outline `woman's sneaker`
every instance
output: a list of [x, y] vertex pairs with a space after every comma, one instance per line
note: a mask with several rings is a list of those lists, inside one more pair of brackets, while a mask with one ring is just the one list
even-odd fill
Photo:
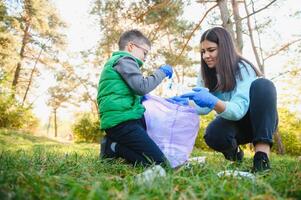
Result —
[[238, 146], [238, 147], [236, 155], [236, 159], [238, 162], [242, 162], [244, 155], [244, 153], [242, 149]]
[[223, 152], [224, 155], [227, 160], [234, 161], [242, 162], [244, 155], [244, 153], [242, 149], [238, 146], [236, 149], [229, 152]]
[[261, 172], [270, 170], [269, 158], [268, 157], [266, 153], [259, 151], [255, 153], [253, 160], [253, 167], [252, 171], [255, 172]]

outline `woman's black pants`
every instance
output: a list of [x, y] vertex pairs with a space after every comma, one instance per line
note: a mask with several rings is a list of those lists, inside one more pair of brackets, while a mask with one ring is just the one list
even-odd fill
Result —
[[278, 124], [277, 99], [276, 88], [272, 82], [263, 78], [255, 80], [251, 85], [250, 90], [250, 102], [248, 111], [242, 119], [238, 121], [233, 121], [218, 117], [213, 120], [208, 126], [205, 133], [204, 138], [208, 146], [215, 150], [224, 154], [226, 158], [230, 157], [226, 154], [232, 154], [240, 144], [252, 143], [255, 145], [258, 143], [265, 143], [271, 146], [273, 142], [272, 138]]

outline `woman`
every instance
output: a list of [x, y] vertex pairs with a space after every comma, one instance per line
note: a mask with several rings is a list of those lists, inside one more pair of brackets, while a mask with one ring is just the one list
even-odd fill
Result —
[[270, 169], [269, 158], [270, 148], [273, 142], [272, 137], [276, 129], [278, 122], [276, 90], [272, 82], [266, 79], [260, 78], [260, 72], [247, 60], [239, 55], [236, 51], [231, 37], [228, 31], [220, 27], [216, 27], [206, 31], [202, 36], [200, 41], [201, 51], [201, 81], [197, 84], [207, 88], [193, 88], [194, 92], [181, 95], [181, 97], [192, 99], [197, 106], [198, 114], [206, 114], [213, 110], [217, 111], [217, 116], [208, 126], [205, 133], [204, 138], [208, 146], [217, 151], [223, 153], [226, 159], [234, 161], [241, 161], [244, 155], [238, 145], [252, 142], [255, 148], [255, 153], [253, 161], [253, 172], [264, 171]]

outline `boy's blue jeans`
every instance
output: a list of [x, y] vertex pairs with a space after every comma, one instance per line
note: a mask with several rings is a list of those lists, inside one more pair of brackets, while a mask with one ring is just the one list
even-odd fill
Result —
[[107, 137], [112, 141], [117, 143], [115, 150], [116, 150], [116, 157], [121, 157], [133, 164], [137, 164], [148, 165], [153, 163], [160, 164], [166, 161], [166, 159], [164, 155], [159, 148], [154, 142], [148, 135], [146, 131], [146, 126], [144, 116], [140, 119], [127, 121], [119, 124], [111, 128], [105, 130]]
[[255, 145], [260, 142], [272, 145], [273, 142], [272, 137], [278, 125], [277, 102], [277, 96], [275, 87], [272, 82], [266, 79], [260, 78], [253, 82], [250, 89], [250, 103], [248, 112], [240, 121], [233, 121], [218, 117], [211, 122], [208, 126], [205, 133], [204, 138], [208, 146], [215, 150], [223, 153], [227, 158], [227, 154], [232, 154], [240, 144], [252, 143]]

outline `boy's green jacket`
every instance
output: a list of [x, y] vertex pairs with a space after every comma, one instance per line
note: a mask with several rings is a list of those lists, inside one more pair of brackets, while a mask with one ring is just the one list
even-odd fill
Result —
[[145, 109], [141, 102], [141, 98], [139, 95], [135, 95], [131, 89], [116, 70], [112, 67], [117, 63], [119, 59], [125, 56], [133, 57], [137, 63], [140, 68], [143, 64], [142, 61], [134, 57], [130, 53], [123, 51], [118, 51], [113, 53], [111, 58], [105, 63], [102, 73], [101, 72], [98, 88], [97, 100], [100, 117], [100, 129], [107, 129], [117, 125], [122, 122], [135, 119], [139, 119], [143, 116]]

